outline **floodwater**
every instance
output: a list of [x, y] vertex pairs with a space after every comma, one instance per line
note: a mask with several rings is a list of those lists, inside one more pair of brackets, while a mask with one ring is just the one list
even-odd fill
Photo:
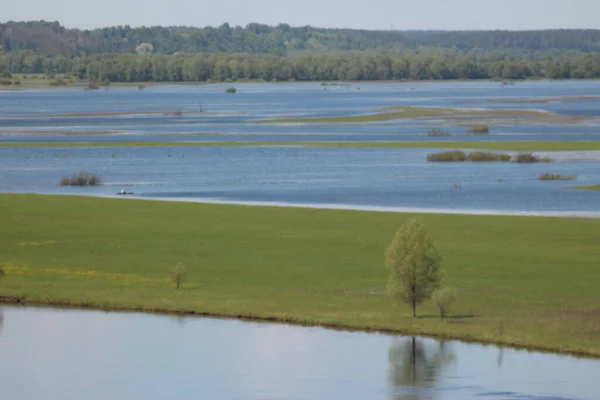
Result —
[[[80, 88], [0, 92], [0, 141], [73, 140], [69, 133], [78, 135], [76, 140], [139, 140], [160, 141], [181, 140], [212, 141], [394, 141], [451, 140], [470, 141], [491, 140], [488, 136], [465, 135], [465, 128], [434, 118], [414, 120], [344, 124], [260, 123], [264, 120], [289, 117], [326, 117], [376, 113], [387, 107], [400, 106], [540, 110], [562, 115], [600, 117], [600, 100], [595, 98], [600, 92], [600, 81], [521, 82], [509, 87], [492, 82], [390, 83], [360, 83], [336, 87], [325, 87], [317, 83], [237, 84], [238, 94], [225, 94], [226, 85], [181, 85], [149, 86], [142, 90], [132, 87], [112, 87], [107, 90], [85, 91]], [[600, 138], [600, 119], [593, 118], [576, 124], [551, 125], [541, 120], [533, 124], [503, 123], [494, 123], [492, 140], [594, 140]], [[433, 126], [441, 126], [455, 137], [429, 138], [425, 133]], [[510, 103], [510, 101], [535, 101], [554, 100], [542, 103]], [[99, 113], [127, 113], [123, 115], [99, 115]]]
[[[291, 146], [267, 147], [79, 147], [32, 147], [0, 148], [0, 192], [13, 192], [113, 196], [124, 187], [137, 198], [406, 211], [548, 215], [600, 216], [599, 192], [571, 190], [565, 186], [600, 184], [600, 152], [578, 152], [550, 156], [561, 160], [551, 164], [480, 163], [438, 164], [425, 162], [426, 154], [441, 150], [411, 149], [310, 148], [301, 146], [302, 142], [437, 141], [600, 140], [600, 88], [600, 81], [538, 81], [505, 86], [492, 82], [394, 83], [355, 83], [345, 86], [322, 86], [318, 83], [238, 84], [236, 95], [224, 93], [227, 85], [181, 85], [147, 86], [143, 91], [135, 87], [112, 87], [107, 90], [87, 91], [78, 88], [0, 92], [0, 142], [140, 141], [155, 142], [221, 141], [226, 142], [282, 142]], [[267, 119], [291, 117], [325, 117], [375, 113], [391, 106], [412, 106], [536, 110], [587, 119], [553, 125], [543, 118], [534, 123], [508, 118], [493, 125], [491, 135], [467, 135], [464, 127], [434, 118], [358, 123], [262, 123]], [[81, 171], [98, 174], [105, 185], [92, 188], [59, 188], [58, 179]], [[577, 176], [577, 181], [540, 182], [536, 178], [545, 173]], [[445, 137], [428, 137], [425, 132], [437, 125], [452, 135]]]
[[409, 400], [429, 399], [444, 400], [594, 400], [598, 398], [600, 361], [457, 342], [441, 342], [430, 339], [367, 333], [346, 332], [315, 328], [206, 318], [6, 306], [0, 309], [0, 384], [3, 399], [36, 400], [174, 399], [307, 400]]
[[[485, 163], [429, 163], [424, 160], [428, 152], [437, 150], [416, 149], [322, 148], [295, 146], [265, 146], [235, 147], [79, 147], [68, 148], [36, 147], [0, 148], [0, 192], [7, 192], [114, 196], [122, 189], [134, 193], [133, 198], [312, 206], [326, 208], [375, 209], [393, 211], [421, 211], [487, 213], [600, 216], [599, 198], [600, 192], [566, 189], [566, 186], [595, 184], [600, 182], [600, 163], [596, 161], [569, 161], [569, 157], [591, 159], [600, 157], [600, 152], [560, 153], [562, 160], [551, 164]], [[96, 187], [61, 187], [58, 180], [77, 171], [90, 171], [99, 175], [104, 184]], [[537, 177], [546, 172], [577, 176], [577, 181], [538, 181]]]

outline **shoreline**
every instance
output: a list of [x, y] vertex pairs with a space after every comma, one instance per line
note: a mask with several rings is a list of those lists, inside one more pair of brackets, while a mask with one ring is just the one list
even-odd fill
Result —
[[[421, 83], [425, 84], [440, 83], [479, 83], [502, 84], [503, 80], [488, 78], [483, 79], [422, 79], [417, 80], [413, 79], [383, 80], [338, 80], [282, 81], [267, 81], [260, 79], [237, 80], [229, 82], [225, 81], [135, 81], [130, 82], [120, 81], [111, 82], [109, 87], [165, 86], [169, 85], [184, 86], [182, 85], [199, 86], [237, 84], [327, 84], [332, 87], [339, 85], [400, 84], [417, 84]], [[31, 89], [56, 89], [79, 89], [83, 90], [87, 84], [87, 80], [78, 80], [72, 83], [66, 85], [56, 86], [49, 86], [49, 79], [41, 78], [45, 74], [31, 74], [19, 72], [14, 72], [12, 80], [18, 80], [23, 76], [39, 75], [41, 77], [29, 78], [28, 80], [22, 81], [21, 85], [10, 85], [0, 86], [0, 92], [21, 91]], [[536, 82], [562, 83], [569, 82], [595, 82], [600, 81], [600, 78], [564, 78], [554, 79], [542, 77], [532, 77], [524, 79], [508, 80], [518, 84]]]
[[[388, 206], [352, 205], [344, 204], [310, 203], [290, 203], [274, 201], [256, 201], [230, 200], [214, 198], [155, 197], [124, 196], [105, 194], [44, 193], [18, 192], [0, 192], [0, 194], [11, 195], [58, 196], [123, 200], [134, 201], [143, 201], [173, 203], [184, 203], [241, 206], [251, 207], [303, 209], [342, 211], [353, 211], [398, 214], [461, 215], [488, 216], [526, 217], [545, 218], [590, 219], [588, 220], [600, 219], [600, 211], [527, 211], [460, 209], [448, 209]], [[132, 187], [123, 183], [122, 186]]]
[[77, 310], [92, 310], [110, 312], [127, 312], [144, 313], [156, 315], [174, 315], [210, 318], [233, 319], [246, 322], [267, 323], [274, 323], [305, 327], [319, 327], [325, 329], [343, 331], [408, 336], [417, 336], [440, 340], [448, 340], [481, 345], [492, 345], [520, 350], [569, 356], [594, 360], [600, 359], [600, 353], [581, 350], [564, 350], [550, 346], [521, 344], [517, 342], [490, 339], [469, 335], [443, 334], [428, 331], [422, 332], [409, 329], [391, 328], [372, 326], [355, 325], [335, 322], [324, 322], [300, 319], [291, 316], [281, 317], [273, 315], [261, 315], [249, 313], [221, 313], [208, 311], [184, 309], [176, 309], [114, 305], [108, 306], [90, 302], [75, 302], [60, 300], [41, 300], [33, 298], [0, 295], [0, 305], [4, 304], [22, 306], [34, 306], [58, 308]]

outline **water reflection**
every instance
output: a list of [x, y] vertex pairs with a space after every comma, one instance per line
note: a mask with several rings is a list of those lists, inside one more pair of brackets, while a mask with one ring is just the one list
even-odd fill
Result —
[[389, 382], [392, 389], [392, 400], [413, 400], [431, 398], [431, 389], [436, 387], [441, 374], [445, 368], [453, 363], [456, 359], [455, 354], [445, 342], [441, 341], [437, 349], [427, 348], [423, 342], [415, 337], [410, 338], [396, 339], [389, 348]]
[[4, 323], [4, 311], [1, 307], [0, 310], [0, 334], [1, 334], [3, 329]]
[[498, 349], [497, 362], [498, 368], [501, 369], [502, 367], [503, 362], [504, 358], [504, 348], [500, 347]]

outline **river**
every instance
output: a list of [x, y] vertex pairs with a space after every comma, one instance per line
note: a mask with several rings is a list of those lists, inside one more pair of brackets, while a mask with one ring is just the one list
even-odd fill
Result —
[[20, 400], [221, 399], [267, 400], [275, 399], [320, 400], [384, 399], [489, 400], [596, 400], [600, 389], [600, 361], [474, 344], [371, 333], [337, 331], [315, 327], [304, 327], [226, 319], [27, 307], [3, 306], [0, 310], [0, 383], [3, 399]]

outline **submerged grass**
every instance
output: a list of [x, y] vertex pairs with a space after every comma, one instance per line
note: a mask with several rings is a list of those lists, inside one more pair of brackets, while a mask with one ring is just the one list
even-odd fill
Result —
[[205, 141], [191, 142], [187, 141], [159, 142], [143, 141], [129, 142], [119, 141], [93, 142], [89, 141], [45, 142], [0, 142], [0, 147], [178, 147], [211, 146], [300, 146], [346, 148], [405, 148], [436, 149], [472, 149], [518, 151], [569, 151], [600, 150], [600, 141], [471, 141], [467, 142], [449, 141], [389, 142], [301, 142], [264, 142], [260, 141], [250, 142], [235, 142]]
[[[409, 119], [426, 118], [452, 118], [457, 117], [463, 119], [473, 118], [476, 119], [484, 117], [515, 118], [530, 118], [544, 120], [561, 121], [567, 123], [571, 123], [588, 119], [590, 117], [580, 116], [563, 116], [546, 112], [533, 110], [478, 110], [455, 108], [415, 107], [389, 107], [378, 113], [356, 115], [329, 117], [305, 117], [283, 118], [272, 119], [259, 121], [265, 123], [351, 123], [374, 122]], [[489, 126], [487, 132], [472, 132], [475, 133], [489, 133]], [[480, 130], [483, 126], [477, 126]]]
[[[347, 328], [382, 330], [525, 346], [535, 348], [600, 356], [600, 267], [599, 221], [583, 219], [388, 213], [217, 205], [61, 196], [19, 195], [0, 195], [0, 252], [5, 271], [0, 291], [6, 302], [14, 298], [51, 304], [77, 305], [101, 308], [193, 313], [254, 318]], [[432, 301], [418, 308], [419, 318], [411, 319], [409, 307], [396, 305], [385, 295], [386, 275], [382, 254], [399, 225], [415, 216], [425, 224], [443, 256], [443, 267], [447, 272], [447, 283], [461, 292], [449, 322], [441, 323]], [[190, 277], [179, 291], [171, 281], [168, 269], [180, 262], [185, 264]]]

